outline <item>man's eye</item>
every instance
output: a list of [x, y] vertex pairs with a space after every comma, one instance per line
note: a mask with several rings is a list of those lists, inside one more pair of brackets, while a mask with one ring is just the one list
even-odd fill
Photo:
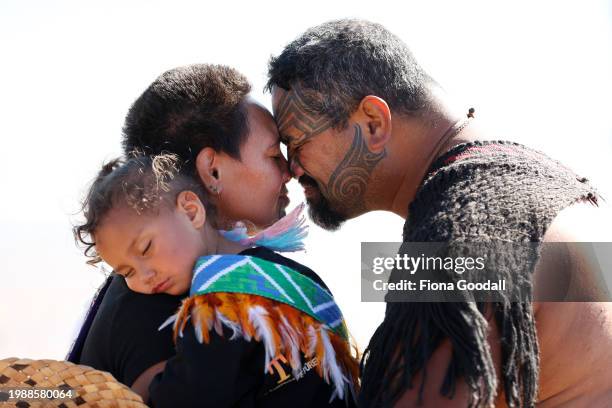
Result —
[[293, 148], [288, 149], [288, 159], [289, 161], [294, 160], [298, 157], [299, 153], [299, 149], [297, 148], [291, 147]]
[[142, 253], [142, 255], [146, 255], [146, 254], [149, 250], [150, 249], [152, 244], [152, 240], [150, 240], [145, 248]]

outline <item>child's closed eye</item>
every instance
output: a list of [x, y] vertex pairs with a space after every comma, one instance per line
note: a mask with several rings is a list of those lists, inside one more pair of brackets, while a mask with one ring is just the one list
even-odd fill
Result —
[[132, 277], [134, 273], [134, 270], [132, 269], [128, 269], [127, 272], [123, 272], [123, 271], [128, 268], [121, 268], [121, 270], [114, 270], [114, 273], [124, 278], [125, 279]]
[[143, 251], [142, 250], [142, 254], [143, 256], [147, 254], [147, 253], [150, 249], [152, 245], [152, 240], [150, 240], [147, 244]]

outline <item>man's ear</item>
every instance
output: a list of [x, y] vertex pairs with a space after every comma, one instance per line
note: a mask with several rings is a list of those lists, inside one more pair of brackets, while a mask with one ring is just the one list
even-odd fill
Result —
[[197, 195], [192, 191], [186, 190], [179, 193], [176, 200], [176, 209], [181, 213], [186, 214], [195, 229], [199, 229], [204, 226], [206, 219], [206, 210], [203, 204]]
[[197, 172], [201, 180], [205, 187], [211, 194], [216, 195], [221, 192], [221, 184], [219, 180], [218, 158], [219, 156], [213, 148], [207, 147], [201, 150], [196, 157], [196, 166]]
[[391, 137], [392, 129], [391, 112], [386, 102], [382, 99], [373, 95], [368, 95], [362, 99], [355, 114], [357, 115], [356, 120], [362, 124], [364, 138], [371, 152], [379, 152], [383, 150]]

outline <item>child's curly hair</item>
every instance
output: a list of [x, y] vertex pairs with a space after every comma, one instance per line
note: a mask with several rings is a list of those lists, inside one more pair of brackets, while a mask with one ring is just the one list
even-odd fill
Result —
[[179, 193], [186, 190], [193, 191], [200, 199], [207, 209], [207, 219], [214, 220], [214, 207], [208, 202], [205, 190], [199, 180], [182, 172], [182, 164], [177, 156], [173, 154], [162, 154], [154, 156], [148, 156], [136, 153], [127, 159], [119, 158], [110, 161], [104, 164], [89, 189], [82, 203], [82, 211], [85, 221], [73, 227], [73, 233], [77, 244], [84, 247], [84, 255], [90, 259], [86, 263], [93, 265], [100, 263], [101, 259], [95, 250], [94, 232], [108, 214], [111, 209], [122, 205], [130, 207], [138, 214], [150, 213], [158, 210], [161, 205], [173, 206]]

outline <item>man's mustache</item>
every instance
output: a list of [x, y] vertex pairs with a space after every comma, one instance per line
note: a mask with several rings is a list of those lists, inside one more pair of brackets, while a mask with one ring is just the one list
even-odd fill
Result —
[[313, 178], [306, 175], [302, 175], [298, 180], [299, 183], [304, 187], [313, 187], [318, 189], [319, 187], [317, 182]]

